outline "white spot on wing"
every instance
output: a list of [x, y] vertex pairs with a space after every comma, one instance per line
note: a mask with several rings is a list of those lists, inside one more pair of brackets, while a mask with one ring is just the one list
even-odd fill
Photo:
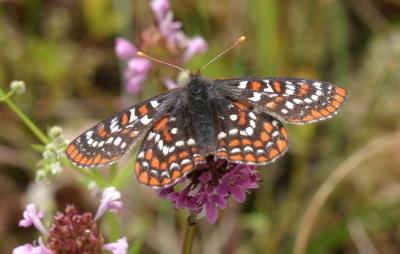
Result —
[[192, 163], [191, 162], [191, 160], [189, 159], [184, 159], [183, 161], [182, 159], [181, 165], [184, 165]]
[[184, 145], [186, 143], [184, 141], [180, 140], [181, 141], [178, 141], [174, 144], [178, 147], [180, 147]]
[[232, 121], [236, 121], [238, 118], [238, 116], [236, 114], [232, 114], [231, 116], [230, 114], [230, 118]]
[[292, 95], [296, 92], [295, 91], [290, 89], [286, 89], [285, 92], [286, 95]]
[[241, 81], [239, 84], [238, 88], [245, 89], [248, 82], [246, 81]]
[[149, 115], [147, 115], [143, 116], [140, 120], [140, 122], [141, 122], [145, 125], [149, 124], [152, 120], [153, 119], [149, 119], [148, 116]]
[[169, 147], [168, 146], [164, 146], [162, 149], [163, 155], [166, 156], [169, 152]]
[[250, 120], [249, 122], [251, 127], [254, 128], [256, 127], [256, 124], [254, 120]]
[[285, 106], [290, 109], [293, 109], [294, 108], [294, 104], [288, 101], [285, 103]]
[[135, 113], [135, 108], [131, 108], [133, 109], [130, 109], [130, 116], [129, 123], [133, 122], [137, 120], [137, 117]]
[[230, 153], [240, 153], [241, 151], [241, 149], [239, 148], [235, 148], [231, 150]]
[[246, 128], [246, 133], [250, 136], [253, 134], [254, 130], [253, 128], [249, 127]]
[[294, 101], [293, 102], [297, 104], [301, 104], [305, 103], [301, 100], [296, 98], [292, 100]]
[[155, 108], [160, 104], [156, 101], [158, 100], [154, 100], [150, 101], [151, 106], [154, 108]]
[[194, 145], [195, 144], [195, 140], [191, 138], [187, 141], [188, 146], [189, 145]]
[[295, 86], [291, 85], [291, 83], [290, 82], [286, 82], [286, 88], [291, 90], [295, 90]]
[[91, 137], [93, 133], [92, 129], [91, 131], [87, 131], [86, 133], [86, 137], [87, 139], [91, 138]]
[[249, 99], [256, 102], [260, 100], [261, 96], [261, 93], [257, 92], [253, 92], [253, 97]]
[[229, 130], [229, 134], [232, 135], [234, 135], [238, 133], [238, 129], [236, 128]]
[[222, 139], [226, 137], [226, 133], [224, 132], [220, 132], [218, 135], [218, 139]]
[[117, 137], [114, 142], [114, 145], [118, 146], [122, 140], [120, 137]]
[[245, 152], [252, 152], [255, 150], [250, 146], [246, 146], [244, 149]]

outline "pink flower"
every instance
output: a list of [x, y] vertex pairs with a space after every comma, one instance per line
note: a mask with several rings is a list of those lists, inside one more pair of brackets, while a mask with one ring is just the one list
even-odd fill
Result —
[[89, 212], [83, 213], [79, 213], [73, 205], [68, 205], [63, 212], [58, 212], [53, 218], [49, 230], [45, 229], [40, 220], [44, 215], [43, 211], [37, 212], [34, 204], [29, 204], [23, 214], [23, 219], [19, 222], [19, 226], [26, 227], [33, 225], [46, 236], [47, 241], [45, 244], [39, 237], [39, 246], [27, 244], [17, 247], [13, 250], [13, 254], [45, 254], [68, 253], [99, 253], [103, 250], [108, 250], [115, 254], [126, 254], [128, 247], [126, 236], [113, 243], [104, 244], [104, 237], [101, 235], [97, 221], [106, 211], [115, 212], [123, 206], [122, 202], [120, 201], [121, 195], [114, 187], [104, 189], [98, 210], [95, 217]]
[[39, 246], [34, 246], [30, 244], [26, 244], [18, 247], [13, 250], [13, 254], [55, 254], [55, 253], [47, 248], [43, 243], [42, 239], [40, 237], [39, 239]]
[[231, 163], [225, 160], [215, 160], [211, 156], [205, 164], [198, 165], [195, 170], [188, 174], [186, 181], [186, 187], [180, 192], [175, 190], [174, 186], [169, 188], [164, 189], [159, 192], [160, 197], [170, 200], [174, 205], [176, 209], [186, 209], [193, 213], [200, 213], [204, 211], [208, 221], [213, 224], [216, 220], [218, 216], [218, 208], [225, 209], [227, 206], [227, 200], [231, 197], [235, 200], [240, 203], [245, 201], [247, 191], [250, 189], [258, 188], [259, 174], [254, 166]]
[[123, 204], [120, 200], [121, 196], [120, 192], [115, 189], [115, 187], [107, 187], [103, 192], [101, 201], [95, 217], [94, 216], [94, 220], [98, 220], [106, 211], [109, 211], [115, 213], [118, 209], [122, 208]]
[[203, 53], [207, 51], [208, 49], [208, 45], [206, 41], [201, 37], [199, 36], [197, 36], [192, 39], [190, 39], [183, 56], [183, 61], [186, 62], [195, 55]]
[[102, 248], [104, 250], [110, 251], [114, 254], [126, 254], [128, 249], [128, 247], [127, 238], [125, 237], [118, 239], [117, 242], [105, 244]]
[[164, 84], [167, 89], [170, 90], [178, 87], [178, 86], [173, 80], [169, 78], [165, 78], [164, 80]]
[[157, 20], [161, 20], [165, 17], [166, 13], [170, 10], [170, 4], [168, 0], [152, 0], [150, 4], [153, 11], [157, 19]]
[[44, 211], [40, 210], [41, 211], [37, 211], [35, 205], [31, 203], [27, 205], [26, 209], [23, 213], [23, 217], [24, 218], [19, 221], [19, 226], [24, 227], [29, 227], [33, 225], [34, 225], [36, 229], [37, 229], [45, 235], [48, 235], [47, 231], [44, 227], [40, 219], [44, 217]]
[[136, 56], [137, 50], [135, 46], [127, 40], [121, 37], [118, 37], [115, 41], [115, 50], [116, 54], [120, 59], [127, 60]]
[[141, 91], [143, 82], [146, 80], [149, 71], [151, 67], [151, 62], [147, 59], [140, 57], [136, 55], [137, 51], [136, 47], [124, 38], [116, 38], [115, 50], [117, 55], [120, 59], [127, 61], [127, 67], [124, 74], [126, 91], [133, 94], [137, 94]]
[[186, 36], [181, 29], [182, 27], [182, 23], [177, 21], [173, 21], [174, 16], [173, 15], [172, 11], [169, 11], [162, 20], [159, 20], [159, 28], [160, 32], [165, 38], [169, 43], [176, 45], [182, 48], [185, 47], [187, 38], [186, 37]]

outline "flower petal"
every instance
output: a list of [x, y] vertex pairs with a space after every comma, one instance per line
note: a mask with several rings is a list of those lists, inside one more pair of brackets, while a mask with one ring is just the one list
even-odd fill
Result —
[[205, 207], [206, 217], [208, 221], [212, 224], [214, 224], [216, 220], [218, 215], [218, 211], [216, 206], [215, 203], [211, 202], [206, 202]]
[[126, 236], [122, 238], [117, 240], [117, 241], [113, 243], [109, 243], [102, 246], [102, 249], [105, 250], [111, 251], [114, 254], [126, 254], [128, 250], [128, 245]]
[[206, 41], [201, 37], [199, 36], [197, 36], [195, 37], [189, 41], [185, 52], [183, 56], [183, 61], [186, 62], [194, 56], [194, 55], [203, 53], [207, 51], [208, 49], [208, 45]]
[[237, 202], [242, 203], [245, 201], [246, 197], [246, 195], [242, 188], [238, 187], [234, 186], [236, 187], [233, 187], [229, 188], [229, 190], [231, 193], [233, 197]]
[[125, 39], [121, 37], [118, 37], [115, 41], [115, 50], [117, 57], [123, 60], [127, 60], [131, 58], [136, 56], [137, 50], [135, 46], [132, 43]]

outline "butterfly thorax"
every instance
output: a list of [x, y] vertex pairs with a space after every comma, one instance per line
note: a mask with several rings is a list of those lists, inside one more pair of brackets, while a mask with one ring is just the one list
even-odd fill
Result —
[[187, 103], [188, 101], [187, 107], [190, 117], [194, 133], [201, 153], [205, 155], [212, 153], [216, 150], [215, 132], [215, 128], [213, 122], [213, 113], [210, 101], [210, 81], [204, 78], [197, 74], [193, 74], [187, 86]]

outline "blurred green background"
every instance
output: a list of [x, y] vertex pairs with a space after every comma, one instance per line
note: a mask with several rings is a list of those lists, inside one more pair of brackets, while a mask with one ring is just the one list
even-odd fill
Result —
[[[203, 74], [211, 78], [243, 76], [280, 76], [319, 79], [336, 83], [348, 90], [349, 100], [339, 115], [330, 121], [304, 126], [288, 126], [291, 145], [288, 154], [273, 164], [261, 169], [263, 181], [260, 188], [253, 192], [243, 205], [234, 204], [220, 214], [217, 225], [208, 225], [204, 220], [200, 221], [196, 233], [193, 253], [360, 253], [400, 253], [400, 33], [400, 0], [284, 0], [186, 1], [170, 0], [177, 20], [182, 21], [185, 33], [189, 35], [201, 34], [209, 43], [210, 50], [204, 55], [195, 58], [185, 67], [192, 68], [200, 66], [243, 34], [247, 36], [247, 42], [211, 65]], [[161, 80], [164, 74], [174, 72], [163, 66], [157, 66], [151, 70], [151, 82], [145, 82], [143, 94], [136, 96], [127, 95], [124, 90], [120, 64], [114, 53], [114, 39], [121, 35], [139, 44], [142, 31], [156, 23], [147, 1], [103, 0], [1, 0], [0, 5], [0, 86], [5, 90], [12, 80], [25, 80], [28, 92], [14, 98], [16, 102], [43, 130], [53, 125], [62, 126], [69, 140], [98, 121], [125, 107], [164, 90]], [[4, 104], [0, 105], [0, 253], [10, 253], [14, 246], [37, 239], [36, 231], [18, 228], [17, 224], [26, 203], [33, 201], [39, 205], [54, 204], [61, 209], [66, 203], [74, 203], [83, 211], [94, 211], [97, 205], [87, 188], [80, 184], [73, 169], [67, 169], [44, 185], [35, 182], [35, 165], [41, 156], [30, 145], [39, 142]], [[140, 243], [142, 253], [178, 253], [181, 247], [182, 225], [185, 221], [185, 213], [175, 211], [169, 202], [159, 199], [154, 191], [139, 185], [131, 176], [122, 191], [126, 208], [110, 221], [121, 225], [119, 234], [128, 236], [130, 243]], [[320, 210], [309, 203], [322, 186], [328, 186], [332, 191]], [[315, 211], [311, 221], [301, 222], [306, 211]], [[299, 239], [307, 235], [306, 228], [313, 224], [309, 239]], [[307, 250], [303, 252], [298, 247], [306, 241]], [[110, 169], [100, 169], [106, 178]], [[101, 229], [106, 233], [108, 223]]]

